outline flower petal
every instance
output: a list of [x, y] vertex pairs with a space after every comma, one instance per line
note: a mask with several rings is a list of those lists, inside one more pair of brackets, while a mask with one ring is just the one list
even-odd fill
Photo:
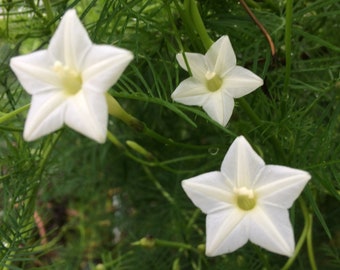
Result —
[[273, 165], [267, 165], [260, 171], [254, 182], [254, 188], [261, 202], [267, 205], [272, 205], [277, 207], [286, 209], [291, 207], [293, 203], [300, 194], [311, 177], [310, 174], [304, 171], [283, 166]]
[[222, 211], [216, 212], [208, 215], [206, 221], [206, 256], [215, 256], [223, 254], [232, 252], [244, 245], [248, 240], [249, 225], [248, 218], [245, 211], [239, 211], [239, 210], [235, 208], [229, 208]]
[[174, 101], [184, 104], [189, 105], [194, 105], [201, 106], [206, 102], [209, 97], [211, 93], [204, 86], [203, 84], [196, 79], [192, 77], [189, 78], [181, 82], [172, 94], [171, 96]]
[[221, 171], [224, 176], [228, 179], [234, 183], [235, 187], [239, 188], [243, 187], [252, 188], [253, 182], [256, 177], [258, 173], [265, 165], [264, 161], [261, 158], [251, 147], [247, 140], [242, 136], [238, 136], [234, 141], [230, 147], [222, 163], [221, 167]]
[[263, 85], [263, 80], [252, 72], [240, 66], [235, 66], [234, 68], [227, 73], [223, 79], [225, 83], [223, 84], [223, 88], [234, 98], [239, 98], [250, 93], [251, 92], [255, 90], [259, 87]]
[[230, 206], [233, 202], [233, 195], [232, 191], [225, 180], [222, 174], [217, 171], [213, 171], [188, 179], [182, 181], [182, 186], [184, 190], [188, 196], [196, 206], [200, 208], [204, 213], [210, 213], [215, 212]]
[[54, 90], [61, 87], [61, 83], [59, 78], [56, 73], [52, 69], [53, 65], [53, 61], [50, 59], [46, 50], [42, 50], [25, 55], [13, 57], [10, 61], [10, 66], [15, 73], [23, 87], [28, 93], [32, 95], [42, 92]]
[[[194, 77], [202, 82], [206, 81], [205, 80], [205, 75], [207, 71], [207, 68], [204, 55], [196, 53], [184, 53], [191, 72], [193, 77]], [[185, 62], [183, 54], [177, 54], [176, 57], [177, 60], [180, 65], [184, 70], [188, 71], [187, 65]]]
[[25, 124], [24, 131], [24, 139], [27, 141], [32, 141], [40, 137], [48, 134], [57, 130], [62, 127], [64, 119], [63, 120], [66, 103], [66, 96], [61, 92], [52, 91], [54, 92], [44, 92], [33, 96], [32, 99], [31, 104]]
[[64, 65], [79, 72], [81, 71], [82, 64], [86, 56], [92, 45], [91, 41], [86, 30], [79, 19], [74, 8], [66, 12], [63, 17], [56, 31], [51, 39], [50, 43], [48, 47], [48, 52], [54, 61], [60, 61]]
[[108, 118], [108, 111], [106, 99], [104, 95], [100, 93], [99, 94], [91, 91], [82, 90], [78, 94], [71, 98], [69, 98], [67, 108], [65, 114], [65, 123], [70, 127], [82, 134], [100, 143], [104, 143], [106, 139], [107, 128]]
[[279, 253], [277, 254], [285, 255], [289, 257], [293, 255], [295, 246], [294, 236], [292, 226], [289, 219], [288, 210], [284, 209], [280, 209], [275, 207], [266, 206], [262, 206], [254, 209], [251, 213], [251, 226], [249, 226], [249, 237], [250, 241], [272, 252]]
[[230, 69], [234, 68], [236, 65], [236, 57], [228, 36], [225, 35], [220, 38], [210, 47], [205, 56], [206, 61], [211, 72], [215, 72], [217, 74], [221, 77], [224, 77], [226, 73], [228, 73]]
[[210, 93], [209, 97], [206, 100], [203, 105], [203, 108], [211, 118], [223, 126], [226, 126], [232, 114], [232, 113], [234, 106], [234, 102], [233, 98], [232, 98], [227, 95], [226, 95], [221, 91], [215, 91], [217, 92]]
[[96, 92], [104, 92], [108, 90], [113, 84], [117, 82], [120, 77], [127, 66], [133, 58], [133, 55], [130, 51], [113, 46], [103, 45], [93, 45], [89, 51], [83, 64], [82, 69], [82, 78], [85, 85], [83, 86]]

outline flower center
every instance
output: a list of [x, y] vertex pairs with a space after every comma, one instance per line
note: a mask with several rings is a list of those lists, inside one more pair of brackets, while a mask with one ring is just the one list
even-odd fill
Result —
[[82, 79], [80, 74], [76, 71], [67, 66], [64, 66], [61, 62], [57, 61], [56, 61], [53, 67], [53, 69], [59, 76], [60, 77], [62, 86], [66, 94], [71, 95], [75, 95], [81, 89], [82, 85]]
[[206, 80], [206, 85], [209, 91], [214, 92], [220, 89], [221, 86], [223, 81], [220, 76], [218, 76], [215, 72], [211, 72], [209, 71], [205, 74]]
[[242, 188], [234, 188], [234, 191], [236, 195], [236, 203], [239, 208], [245, 211], [248, 211], [252, 209], [256, 206], [256, 197], [253, 191], [254, 190], [249, 189], [245, 187], [240, 187]]

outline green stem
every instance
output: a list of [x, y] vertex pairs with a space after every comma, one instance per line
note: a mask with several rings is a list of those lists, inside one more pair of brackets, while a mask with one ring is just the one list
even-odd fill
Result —
[[8, 12], [6, 14], [6, 20], [5, 24], [6, 22], [6, 27], [5, 36], [8, 41], [9, 35], [9, 15], [10, 17], [9, 13], [9, 9]]
[[299, 200], [301, 209], [305, 220], [305, 224], [303, 230], [299, 239], [296, 245], [295, 250], [293, 256], [289, 258], [289, 259], [286, 263], [281, 270], [285, 270], [289, 269], [294, 262], [302, 247], [307, 237], [307, 235], [310, 229], [310, 220], [308, 210], [304, 201], [301, 197]]
[[51, 5], [50, 0], [43, 0], [43, 2], [46, 12], [48, 20], [51, 21], [54, 19], [53, 13]]
[[44, 16], [40, 11], [41, 10], [37, 9], [36, 5], [34, 1], [35, 0], [26, 0], [25, 2], [29, 5], [37, 16], [45, 20], [46, 20]]
[[[208, 50], [213, 43], [213, 42], [209, 36], [205, 27], [197, 6], [197, 5], [194, 0], [185, 0], [182, 8], [180, 5], [176, 2], [178, 1], [174, 1], [176, 7], [181, 17], [184, 24], [184, 26], [189, 37], [192, 41], [194, 44], [196, 40], [196, 35], [192, 34], [197, 32], [206, 51], [207, 50]], [[196, 45], [198, 45], [197, 42]]]
[[[206, 148], [206, 146], [198, 145], [191, 145], [184, 143], [179, 143], [174, 141], [170, 138], [165, 137], [161, 135], [149, 128], [146, 124], [134, 117], [128, 114], [124, 111], [116, 100], [109, 94], [107, 94], [107, 100], [108, 104], [109, 114], [121, 120], [138, 132], [154, 139], [166, 145], [172, 145], [181, 147], [186, 148], [195, 149], [199, 149]], [[156, 104], [167, 106], [168, 108], [167, 103], [162, 100], [158, 100], [156, 102], [148, 97], [146, 98], [141, 97], [135, 98], [134, 96], [116, 93], [115, 94], [116, 97], [135, 99], [140, 101], [153, 102]], [[216, 126], [221, 127], [220, 124]]]
[[172, 197], [169, 192], [167, 192], [164, 188], [154, 176], [151, 172], [150, 169], [145, 166], [143, 166], [143, 168], [145, 172], [149, 178], [153, 183], [158, 190], [160, 191], [163, 196], [171, 205], [175, 205], [176, 207], [176, 203], [175, 201]]
[[133, 128], [137, 131], [139, 131], [143, 130], [144, 126], [144, 124], [140, 121], [125, 111], [120, 105], [115, 98], [108, 93], [106, 93], [106, 99], [108, 106], [108, 110], [109, 114], [121, 120], [125, 123]]
[[262, 121], [258, 116], [253, 110], [248, 103], [244, 98], [240, 98], [239, 97], [238, 102], [244, 111], [246, 111], [247, 114], [252, 121], [257, 125], [261, 125], [262, 123]]
[[167, 247], [183, 249], [188, 249], [197, 251], [190, 245], [179, 242], [168, 241], [166, 240], [155, 239], [155, 245]]
[[36, 172], [35, 177], [39, 179], [41, 175], [47, 161], [49, 157], [52, 152], [53, 147], [54, 147], [61, 135], [62, 131], [60, 131], [56, 133], [51, 135], [49, 139], [46, 142], [43, 147], [44, 147], [43, 150], [42, 158], [39, 164], [38, 169]]
[[125, 149], [124, 145], [120, 143], [118, 139], [109, 131], [107, 131], [107, 137], [109, 140], [110, 141], [116, 146], [121, 149]]
[[[174, 3], [179, 14], [183, 22], [183, 25], [185, 29], [185, 31], [189, 39], [190, 40], [191, 40], [195, 50], [197, 51], [202, 48], [202, 46], [201, 42], [197, 43], [197, 37], [195, 31], [196, 33], [194, 22], [193, 24], [192, 18], [190, 14], [190, 6], [188, 0], [184, 1], [184, 8], [183, 6], [179, 4], [177, 0], [175, 0]], [[185, 51], [183, 47], [181, 51]]]
[[147, 150], [142, 146], [134, 141], [130, 140], [127, 140], [125, 143], [132, 149], [143, 156], [148, 160], [150, 161], [155, 160], [155, 157]]
[[309, 259], [311, 267], [312, 270], [317, 270], [316, 261], [315, 263], [315, 258], [313, 250], [312, 237], [312, 227], [313, 217], [310, 213], [309, 216], [309, 224], [310, 224], [307, 236], [307, 247]]
[[181, 242], [170, 241], [166, 240], [157, 239], [152, 237], [143, 237], [143, 238], [131, 244], [134, 246], [141, 246], [145, 247], [152, 248], [156, 246], [169, 247], [171, 248], [186, 249], [192, 250], [197, 252], [198, 251], [191, 246], [192, 245], [185, 244]]
[[30, 104], [27, 104], [9, 113], [7, 113], [1, 116], [0, 119], [0, 124], [4, 122], [9, 120], [18, 114], [19, 114], [25, 111], [29, 108]]
[[286, 5], [286, 15], [285, 36], [285, 63], [286, 61], [285, 70], [285, 75], [283, 93], [287, 96], [290, 79], [291, 73], [291, 64], [292, 60], [291, 55], [291, 41], [292, 35], [293, 7], [293, 0], [287, 0]]
[[206, 50], [208, 50], [213, 43], [207, 32], [206, 28], [200, 15], [197, 5], [194, 0], [190, 0], [190, 13], [192, 17], [193, 22], [198, 33]]
[[[176, 34], [175, 33], [174, 37], [181, 51], [184, 51], [184, 49], [183, 45], [181, 41], [180, 35], [175, 22], [174, 19], [174, 15], [173, 17], [171, 10], [170, 5], [169, 3], [166, 7], [166, 8], [168, 15], [169, 21], [171, 25], [171, 26]], [[182, 13], [183, 11], [178, 4], [177, 1], [174, 1], [176, 7], [179, 13]]]

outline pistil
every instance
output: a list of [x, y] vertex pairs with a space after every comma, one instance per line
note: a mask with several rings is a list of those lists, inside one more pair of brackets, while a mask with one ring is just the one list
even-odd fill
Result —
[[242, 188], [234, 188], [234, 192], [236, 196], [236, 203], [239, 208], [245, 211], [248, 211], [252, 209], [256, 206], [256, 196], [253, 190], [245, 187], [240, 187]]
[[206, 80], [206, 85], [209, 91], [214, 92], [220, 89], [221, 86], [223, 81], [215, 72], [209, 72], [209, 71], [205, 74]]

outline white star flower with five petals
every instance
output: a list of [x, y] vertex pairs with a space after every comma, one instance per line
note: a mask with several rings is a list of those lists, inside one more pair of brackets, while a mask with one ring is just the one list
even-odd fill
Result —
[[308, 172], [279, 165], [266, 165], [251, 147], [244, 137], [240, 136], [233, 143], [229, 149], [222, 163], [220, 171], [210, 172], [182, 181], [182, 187], [194, 204], [206, 214], [206, 256], [215, 256], [231, 252], [243, 246], [248, 240], [272, 252], [292, 257], [295, 247], [293, 229], [289, 219], [288, 209], [300, 194], [311, 177]]
[[10, 65], [23, 87], [32, 97], [31, 104], [24, 127], [24, 140], [31, 141], [58, 130], [65, 124], [84, 135], [100, 143], [105, 142], [108, 122], [108, 107], [106, 99], [106, 92], [119, 78], [133, 57], [131, 51], [108, 45], [97, 45], [92, 43], [84, 27], [78, 18], [75, 10], [68, 10], [64, 15], [47, 49], [39, 51], [26, 55], [14, 57], [10, 60]]
[[192, 77], [186, 79], [180, 83], [171, 96], [173, 100], [186, 105], [194, 105], [201, 106], [213, 120], [224, 126], [228, 123], [232, 113], [234, 105], [234, 98], [239, 98], [252, 92], [263, 84], [263, 80], [252, 72], [240, 66], [236, 66], [236, 57], [228, 36], [221, 36], [209, 49], [205, 55], [194, 53], [185, 53], [186, 62], [182, 54], [177, 54], [177, 61], [182, 68], [188, 71], [187, 62], [192, 75]]

